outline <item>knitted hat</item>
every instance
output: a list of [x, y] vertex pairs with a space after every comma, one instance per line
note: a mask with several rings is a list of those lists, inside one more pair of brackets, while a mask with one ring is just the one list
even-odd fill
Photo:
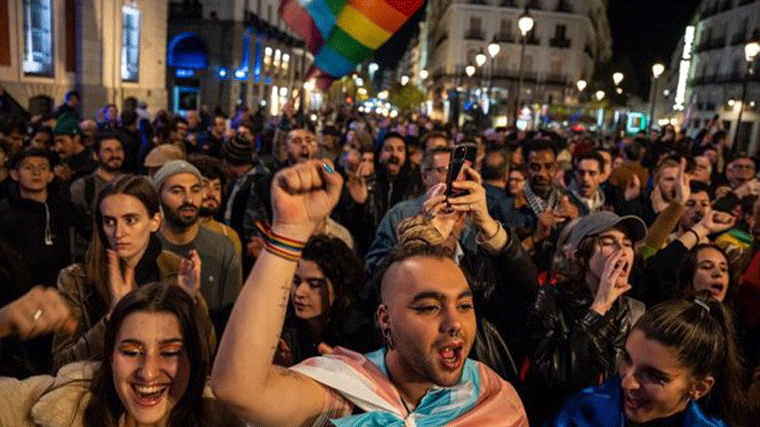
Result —
[[53, 131], [53, 135], [62, 135], [73, 136], [81, 134], [81, 130], [76, 118], [68, 114], [64, 114], [59, 118]]
[[201, 174], [197, 168], [186, 161], [182, 160], [173, 160], [166, 163], [157, 171], [153, 177], [153, 185], [156, 191], [161, 192], [161, 187], [165, 181], [176, 174], [185, 173], [189, 173], [195, 175], [199, 181], [203, 180]]
[[252, 143], [246, 138], [241, 135], [236, 135], [236, 136], [224, 142], [222, 147], [223, 157], [227, 162], [233, 165], [239, 165], [252, 163], [254, 150]]
[[146, 156], [144, 162], [144, 167], [149, 168], [155, 168], [163, 166], [166, 162], [174, 160], [180, 160], [184, 158], [184, 156], [180, 148], [172, 144], [162, 144], [152, 149]]

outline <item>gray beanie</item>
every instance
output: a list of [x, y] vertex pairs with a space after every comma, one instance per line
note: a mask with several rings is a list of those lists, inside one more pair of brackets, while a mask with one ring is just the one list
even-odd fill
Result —
[[159, 193], [163, 184], [167, 179], [177, 174], [184, 173], [189, 173], [195, 175], [201, 182], [202, 176], [200, 172], [196, 167], [184, 160], [173, 160], [165, 163], [153, 176], [153, 187]]

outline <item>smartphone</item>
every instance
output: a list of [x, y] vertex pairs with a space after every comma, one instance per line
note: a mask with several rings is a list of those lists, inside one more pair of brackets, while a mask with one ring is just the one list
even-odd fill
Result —
[[473, 143], [466, 142], [457, 144], [451, 149], [451, 155], [446, 183], [446, 197], [456, 197], [465, 194], [465, 191], [453, 189], [452, 182], [464, 180], [463, 171], [465, 165], [472, 167], [475, 163], [477, 152], [477, 146]]

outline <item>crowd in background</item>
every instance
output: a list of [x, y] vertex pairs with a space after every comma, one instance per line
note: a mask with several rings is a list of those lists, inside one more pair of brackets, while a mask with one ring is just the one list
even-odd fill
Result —
[[[236, 425], [239, 416], [203, 391], [220, 344], [228, 357], [237, 313], [233, 307], [247, 287], [257, 284], [258, 260], [265, 251], [287, 258], [298, 248], [282, 330], [279, 334], [272, 363], [287, 368], [342, 347], [362, 354], [393, 345], [395, 335], [383, 326], [377, 305], [385, 303], [383, 280], [399, 248], [421, 242], [443, 250], [464, 273], [472, 293], [476, 321], [471, 356], [512, 384], [532, 425], [603, 425], [623, 412], [634, 425], [716, 425], [719, 419], [731, 427], [756, 425], [760, 417], [760, 188], [756, 157], [732, 150], [719, 120], [714, 120], [692, 138], [670, 126], [648, 133], [611, 135], [558, 128], [526, 131], [506, 127], [479, 131], [413, 114], [390, 118], [345, 106], [306, 116], [290, 108], [274, 118], [242, 106], [231, 116], [217, 111], [151, 112], [134, 97], [98, 110], [96, 117], [82, 117], [78, 92], [68, 92], [62, 105], [29, 119], [6, 112], [0, 116], [0, 377], [0, 397], [29, 391], [34, 426], [65, 415], [86, 425], [119, 425], [119, 414], [135, 409], [123, 401], [130, 388], [146, 403], [164, 391], [135, 383], [126, 373], [138, 352], [159, 352], [164, 362], [184, 350], [188, 374], [183, 390], [169, 390], [176, 402], [170, 425]], [[303, 247], [272, 233], [285, 216], [273, 194], [277, 179], [315, 159], [328, 159], [343, 180], [329, 214], [315, 220]], [[466, 194], [452, 199], [446, 187], [453, 145], [466, 142], [477, 145], [476, 159], [455, 185]], [[86, 390], [93, 397], [78, 409], [60, 407]], [[136, 345], [141, 336], [166, 338], [155, 345]], [[127, 332], [139, 338], [121, 340]]]

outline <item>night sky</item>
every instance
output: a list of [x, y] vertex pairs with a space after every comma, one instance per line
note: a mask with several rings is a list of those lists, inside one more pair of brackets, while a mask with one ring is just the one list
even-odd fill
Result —
[[[613, 40], [613, 56], [609, 69], [610, 76], [616, 67], [624, 72], [635, 73], [636, 78], [624, 83], [629, 91], [647, 100], [649, 90], [651, 65], [660, 60], [668, 66], [672, 54], [694, 12], [699, 4], [699, 0], [609, 0], [609, 18]], [[374, 55], [376, 61], [384, 68], [392, 69], [396, 67], [403, 52], [414, 32], [420, 19], [424, 17], [424, 4], [417, 13], [384, 45]]]
[[631, 90], [643, 99], [647, 99], [649, 89], [652, 63], [660, 61], [668, 67], [673, 52], [700, 2], [699, 0], [609, 0], [609, 9], [608, 13], [613, 40], [613, 64], [622, 64], [628, 59], [637, 77]]

